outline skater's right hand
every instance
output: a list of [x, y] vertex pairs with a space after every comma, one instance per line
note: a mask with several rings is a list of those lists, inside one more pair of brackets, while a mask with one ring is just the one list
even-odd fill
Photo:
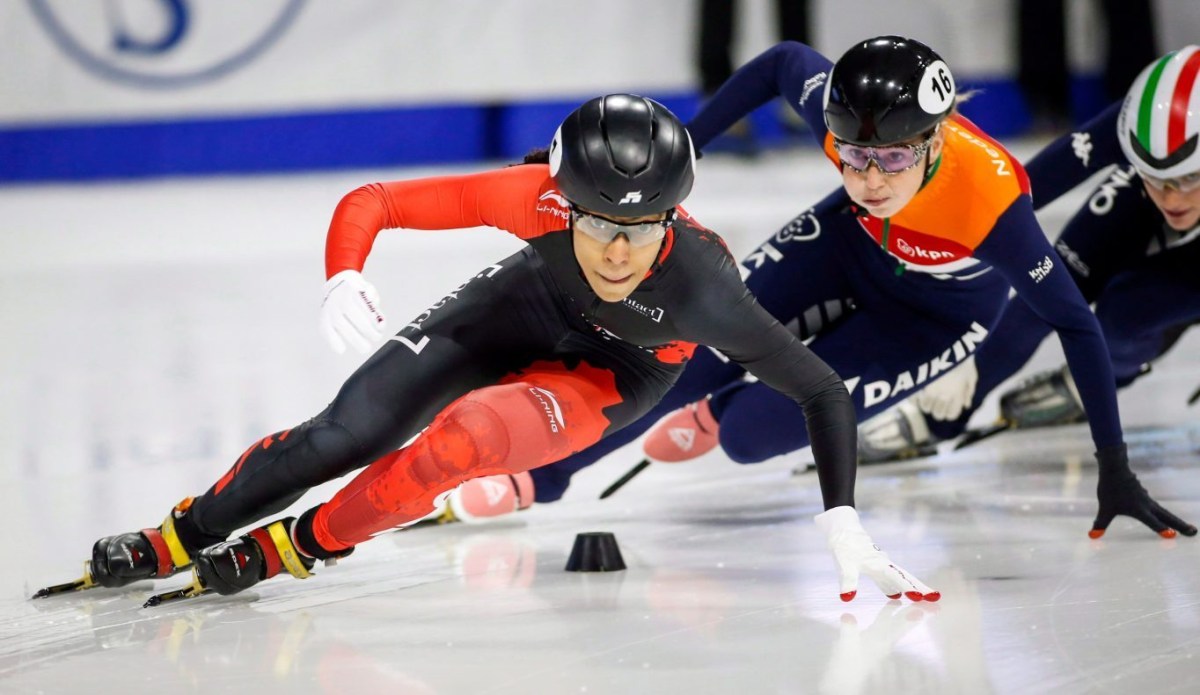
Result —
[[978, 371], [972, 354], [942, 376], [931, 383], [914, 396], [917, 406], [925, 413], [939, 421], [950, 421], [957, 420], [963, 411], [970, 408], [978, 381]]
[[1094, 539], [1102, 537], [1116, 515], [1126, 515], [1136, 519], [1164, 538], [1175, 538], [1176, 531], [1186, 536], [1194, 536], [1198, 533], [1196, 527], [1179, 518], [1156, 502], [1141, 485], [1136, 476], [1129, 468], [1126, 445], [1108, 446], [1098, 451], [1096, 457], [1099, 463], [1099, 479], [1097, 491], [1099, 510], [1088, 536]]
[[817, 527], [825, 532], [838, 569], [840, 585], [840, 598], [846, 602], [853, 600], [856, 594], [860, 574], [865, 574], [872, 579], [888, 598], [897, 599], [903, 594], [913, 601], [938, 601], [942, 594], [927, 586], [911, 574], [891, 562], [887, 555], [873, 542], [861, 525], [856, 510], [849, 506], [838, 506], [814, 517]]
[[332, 277], [325, 283], [325, 298], [321, 308], [320, 329], [332, 348], [339, 354], [344, 353], [347, 342], [360, 352], [367, 352], [384, 336], [385, 318], [379, 310], [380, 298], [377, 289], [356, 270], [343, 270]]

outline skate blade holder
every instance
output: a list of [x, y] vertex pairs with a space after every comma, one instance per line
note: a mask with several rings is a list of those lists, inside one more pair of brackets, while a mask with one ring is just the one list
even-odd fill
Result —
[[190, 584], [180, 589], [151, 596], [144, 604], [143, 608], [155, 607], [167, 602], [185, 598], [192, 598], [208, 592], [208, 590], [201, 582], [197, 574], [193, 569], [192, 581]]
[[54, 585], [40, 589], [32, 596], [33, 599], [44, 598], [54, 595], [74, 591], [80, 591], [98, 586], [93, 577], [91, 570], [91, 560], [84, 561], [84, 574], [80, 579], [70, 582]]

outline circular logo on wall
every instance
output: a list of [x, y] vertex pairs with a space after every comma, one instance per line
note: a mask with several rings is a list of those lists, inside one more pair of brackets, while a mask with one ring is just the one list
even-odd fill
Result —
[[247, 64], [273, 44], [292, 23], [307, 0], [203, 0], [105, 0], [83, 3], [73, 0], [27, 0], [34, 16], [58, 47], [89, 72], [101, 78], [143, 88], [177, 88], [191, 86], [219, 78]]

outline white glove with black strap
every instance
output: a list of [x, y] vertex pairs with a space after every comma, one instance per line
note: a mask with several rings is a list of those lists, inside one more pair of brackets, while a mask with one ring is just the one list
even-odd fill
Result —
[[867, 574], [889, 599], [898, 599], [902, 594], [914, 601], [937, 601], [941, 597], [940, 593], [928, 587], [915, 577], [890, 561], [888, 557], [871, 539], [861, 525], [856, 510], [849, 506], [838, 506], [814, 517], [817, 527], [825, 533], [839, 571], [841, 601], [851, 601], [856, 595], [860, 574]]
[[957, 420], [963, 411], [970, 408], [977, 385], [979, 376], [973, 354], [942, 376], [931, 383], [914, 396], [915, 403], [923, 412], [940, 421], [950, 421]]
[[356, 270], [343, 270], [332, 277], [325, 283], [325, 298], [321, 308], [320, 327], [322, 333], [335, 351], [340, 354], [344, 352], [347, 342], [360, 352], [367, 352], [385, 336], [386, 319], [379, 310], [379, 292]]

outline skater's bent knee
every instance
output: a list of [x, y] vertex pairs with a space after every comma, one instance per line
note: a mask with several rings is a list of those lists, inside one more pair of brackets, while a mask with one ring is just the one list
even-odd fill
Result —
[[449, 406], [435, 421], [415, 445], [425, 447], [427, 455], [419, 457], [413, 473], [417, 478], [431, 482], [449, 477], [462, 478], [499, 473], [521, 472], [561, 458], [569, 452], [562, 409], [552, 393], [519, 383], [491, 387], [470, 393]]

